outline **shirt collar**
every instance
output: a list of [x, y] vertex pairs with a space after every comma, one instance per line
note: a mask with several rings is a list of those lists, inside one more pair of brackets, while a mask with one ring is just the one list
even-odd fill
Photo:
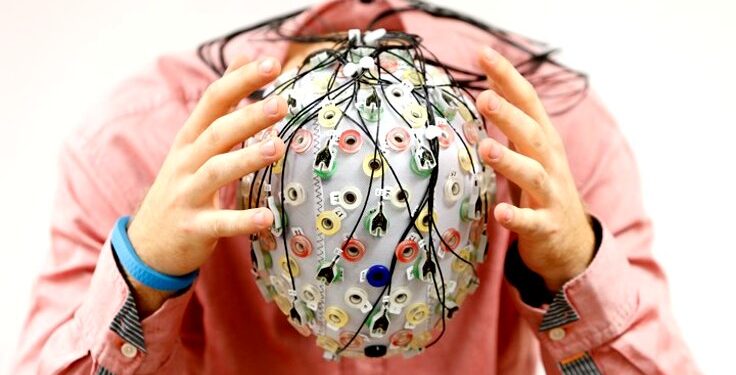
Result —
[[[328, 0], [306, 10], [302, 13], [284, 23], [282, 30], [289, 32], [299, 31], [296, 34], [323, 34], [331, 32], [348, 30], [352, 28], [365, 28], [377, 15], [386, 10], [408, 5], [405, 0], [374, 0], [368, 3], [364, 3], [358, 0]], [[289, 42], [284, 40], [270, 41], [256, 41], [260, 38], [274, 36], [267, 34], [246, 33], [230, 41], [224, 51], [226, 63], [230, 61], [238, 55], [244, 55], [254, 58], [262, 56], [271, 56], [284, 63], [286, 58]], [[406, 31], [404, 18], [411, 18], [411, 12], [407, 12], [388, 17], [380, 22], [375, 28], [385, 28], [389, 30]]]

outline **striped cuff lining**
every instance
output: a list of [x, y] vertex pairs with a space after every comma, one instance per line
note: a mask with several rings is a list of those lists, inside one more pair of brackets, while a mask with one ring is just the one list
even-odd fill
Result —
[[555, 296], [543, 318], [538, 331], [545, 331], [568, 324], [575, 321], [579, 320], [579, 317], [568, 301], [564, 292], [561, 289]]
[[123, 306], [113, 319], [110, 325], [110, 329], [119, 335], [124, 340], [134, 346], [139, 350], [143, 352], [146, 352], [145, 344], [142, 327], [137, 310], [137, 306], [133, 295], [130, 292]]
[[585, 352], [579, 356], [569, 360], [560, 362], [559, 365], [561, 372], [565, 375], [600, 375], [601, 373], [589, 353]]

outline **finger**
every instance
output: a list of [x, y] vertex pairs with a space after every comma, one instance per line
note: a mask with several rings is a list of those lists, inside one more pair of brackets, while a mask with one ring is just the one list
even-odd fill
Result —
[[541, 204], [545, 204], [549, 202], [550, 198], [550, 186], [548, 173], [538, 161], [513, 151], [491, 138], [487, 138], [482, 140], [479, 146], [479, 152], [483, 162], [489, 165], [497, 172], [501, 174], [527, 192], [537, 201]]
[[521, 208], [505, 203], [499, 203], [494, 209], [494, 216], [498, 223], [510, 231], [523, 235], [538, 235], [545, 232], [546, 223], [539, 212], [529, 208]]
[[548, 137], [535, 120], [493, 91], [491, 90], [485, 90], [478, 96], [476, 104], [481, 113], [504, 133], [520, 152], [533, 158], [545, 164], [550, 159], [549, 150]]
[[280, 63], [272, 58], [266, 58], [259, 61], [249, 63], [212, 82], [207, 88], [183, 127], [177, 136], [178, 144], [193, 142], [214, 120], [226, 114], [234, 105], [254, 91], [262, 87], [274, 79], [280, 72]]
[[532, 84], [521, 75], [516, 69], [511, 62], [490, 47], [484, 47], [481, 51], [479, 62], [481, 67], [491, 81], [498, 87], [505, 98], [544, 126], [548, 123], [548, 118], [545, 110]]
[[248, 235], [269, 228], [273, 220], [273, 216], [270, 210], [266, 208], [255, 208], [246, 210], [213, 210], [200, 212], [195, 218], [195, 224], [201, 234], [213, 238], [230, 237], [240, 235]]
[[250, 62], [250, 58], [248, 56], [244, 55], [239, 55], [234, 58], [234, 59], [228, 66], [224, 74], [225, 75], [233, 71], [238, 69], [246, 64]]
[[[519, 186], [512, 182], [508, 182], [509, 188], [509, 193], [511, 200], [511, 204], [518, 206], [519, 206], [521, 199], [521, 195], [522, 191], [519, 187]], [[509, 149], [516, 152], [517, 150], [513, 143], [511, 141], [508, 145]]]
[[194, 143], [192, 150], [192, 165], [199, 166], [213, 156], [227, 151], [237, 144], [252, 136], [267, 127], [272, 125], [284, 117], [287, 111], [286, 101], [281, 97], [276, 95], [265, 100], [254, 103], [220, 117], [204, 130]]
[[271, 138], [247, 147], [222, 154], [216, 155], [206, 161], [194, 174], [190, 191], [195, 200], [201, 199], [201, 202], [209, 200], [212, 194], [224, 185], [269, 165], [273, 163], [283, 155], [285, 148], [284, 142], [277, 138]]

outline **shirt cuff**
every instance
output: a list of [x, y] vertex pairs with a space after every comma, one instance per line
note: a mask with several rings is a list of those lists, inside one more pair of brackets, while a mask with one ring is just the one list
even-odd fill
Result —
[[593, 228], [596, 235], [597, 249], [593, 259], [584, 272], [564, 284], [559, 292], [554, 295], [548, 291], [541, 277], [525, 267], [512, 243], [505, 266], [506, 279], [515, 287], [518, 298], [516, 302], [521, 315], [535, 328], [537, 337], [544, 348], [559, 364], [581, 356], [624, 332], [628, 326], [638, 305], [638, 289], [628, 276], [630, 268], [626, 254], [618, 249], [614, 237], [597, 218], [592, 217]]
[[117, 262], [108, 237], [101, 250], [85, 300], [75, 314], [75, 318], [81, 331], [84, 344], [88, 348], [95, 364], [99, 368], [117, 374], [130, 374], [145, 370], [154, 371], [164, 364], [179, 341], [179, 335], [182, 318], [192, 293], [191, 287], [179, 295], [169, 299], [154, 313], [142, 321], [139, 318], [134, 296]]

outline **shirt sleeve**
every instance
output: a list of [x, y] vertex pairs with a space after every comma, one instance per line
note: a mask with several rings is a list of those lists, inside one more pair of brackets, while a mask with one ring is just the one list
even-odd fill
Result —
[[[12, 373], [78, 373], [127, 374], [156, 371], [178, 353], [180, 325], [193, 288], [169, 300], [157, 311], [143, 321], [139, 319], [133, 296], [117, 265], [109, 240], [114, 221], [121, 215], [131, 213], [133, 208], [125, 200], [110, 177], [121, 171], [112, 170], [103, 172], [99, 165], [93, 168], [93, 157], [74, 138], [66, 143], [60, 155], [60, 179], [53, 208], [50, 257], [33, 290], [32, 307], [24, 328]], [[121, 163], [122, 168], [137, 168], [130, 163]], [[105, 155], [114, 157], [118, 152], [110, 149]]]
[[[506, 277], [512, 287], [519, 313], [531, 324], [541, 345], [544, 365], [548, 374], [596, 374], [600, 373], [685, 374], [699, 373], [674, 321], [670, 307], [666, 277], [651, 252], [652, 225], [643, 208], [639, 178], [632, 152], [611, 118], [594, 97], [586, 99], [567, 119], [562, 119], [561, 130], [578, 188], [591, 215], [597, 242], [595, 256], [584, 272], [566, 283], [557, 294], [548, 292], [541, 278], [523, 265], [513, 244], [508, 252], [505, 267]], [[576, 129], [575, 137], [570, 136], [568, 125]]]

